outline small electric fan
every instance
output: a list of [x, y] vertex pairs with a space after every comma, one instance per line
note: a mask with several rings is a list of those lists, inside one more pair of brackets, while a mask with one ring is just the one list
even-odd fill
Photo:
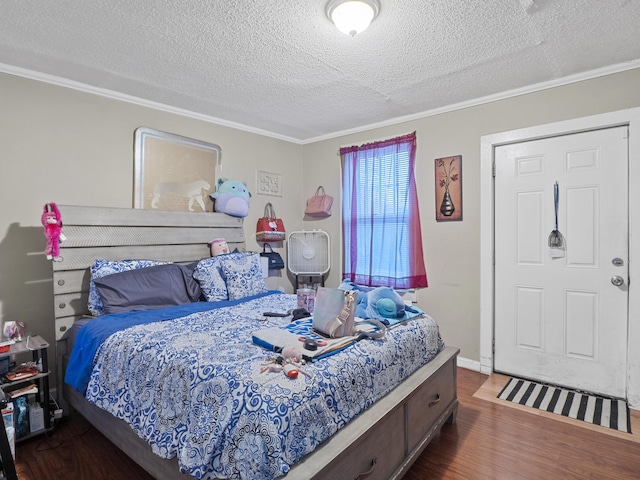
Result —
[[288, 253], [288, 268], [292, 273], [296, 275], [296, 289], [298, 288], [298, 276], [321, 277], [324, 286], [324, 277], [330, 268], [330, 247], [329, 236], [326, 232], [318, 230], [311, 231], [296, 231], [289, 234], [287, 243]]

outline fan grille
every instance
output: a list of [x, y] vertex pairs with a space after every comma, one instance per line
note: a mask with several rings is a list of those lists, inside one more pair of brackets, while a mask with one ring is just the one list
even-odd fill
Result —
[[299, 231], [290, 233], [287, 241], [288, 251], [288, 268], [294, 274], [309, 274], [322, 275], [329, 271], [330, 265], [330, 250], [329, 237], [326, 232], [317, 230], [311, 231]]

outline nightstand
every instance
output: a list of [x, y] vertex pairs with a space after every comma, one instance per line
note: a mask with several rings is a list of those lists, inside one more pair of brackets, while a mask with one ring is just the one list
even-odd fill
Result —
[[14, 391], [18, 390], [26, 386], [30, 383], [34, 383], [37, 387], [37, 392], [26, 394], [30, 397], [34, 395], [36, 400], [42, 408], [43, 422], [44, 427], [35, 431], [30, 431], [19, 438], [16, 435], [16, 443], [31, 437], [51, 430], [52, 426], [51, 423], [49, 403], [49, 379], [48, 350], [49, 344], [41, 337], [37, 335], [35, 336], [28, 336], [26, 340], [13, 344], [7, 352], [0, 353], [0, 360], [7, 357], [16, 356], [17, 361], [25, 361], [25, 354], [31, 353], [31, 359], [36, 365], [41, 366], [41, 371], [35, 375], [26, 378], [9, 381], [3, 378], [0, 387], [8, 396]]

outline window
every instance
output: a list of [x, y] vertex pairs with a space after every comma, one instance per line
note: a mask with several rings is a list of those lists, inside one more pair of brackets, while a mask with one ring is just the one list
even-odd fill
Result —
[[340, 150], [343, 176], [343, 205], [342, 210], [344, 253], [344, 277], [360, 285], [373, 286], [386, 286], [399, 289], [419, 288], [428, 286], [423, 256], [419, 211], [414, 174], [416, 139], [415, 133], [367, 145], [347, 147]]

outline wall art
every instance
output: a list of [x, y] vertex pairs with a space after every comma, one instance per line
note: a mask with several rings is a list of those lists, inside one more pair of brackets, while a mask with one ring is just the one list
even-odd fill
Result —
[[215, 191], [216, 182], [221, 176], [221, 150], [218, 145], [140, 126], [135, 132], [134, 160], [135, 164], [134, 197], [133, 208], [181, 211], [213, 212], [213, 201], [209, 195]]
[[461, 221], [463, 208], [462, 201], [462, 155], [454, 156], [435, 159], [435, 179], [436, 221]]

